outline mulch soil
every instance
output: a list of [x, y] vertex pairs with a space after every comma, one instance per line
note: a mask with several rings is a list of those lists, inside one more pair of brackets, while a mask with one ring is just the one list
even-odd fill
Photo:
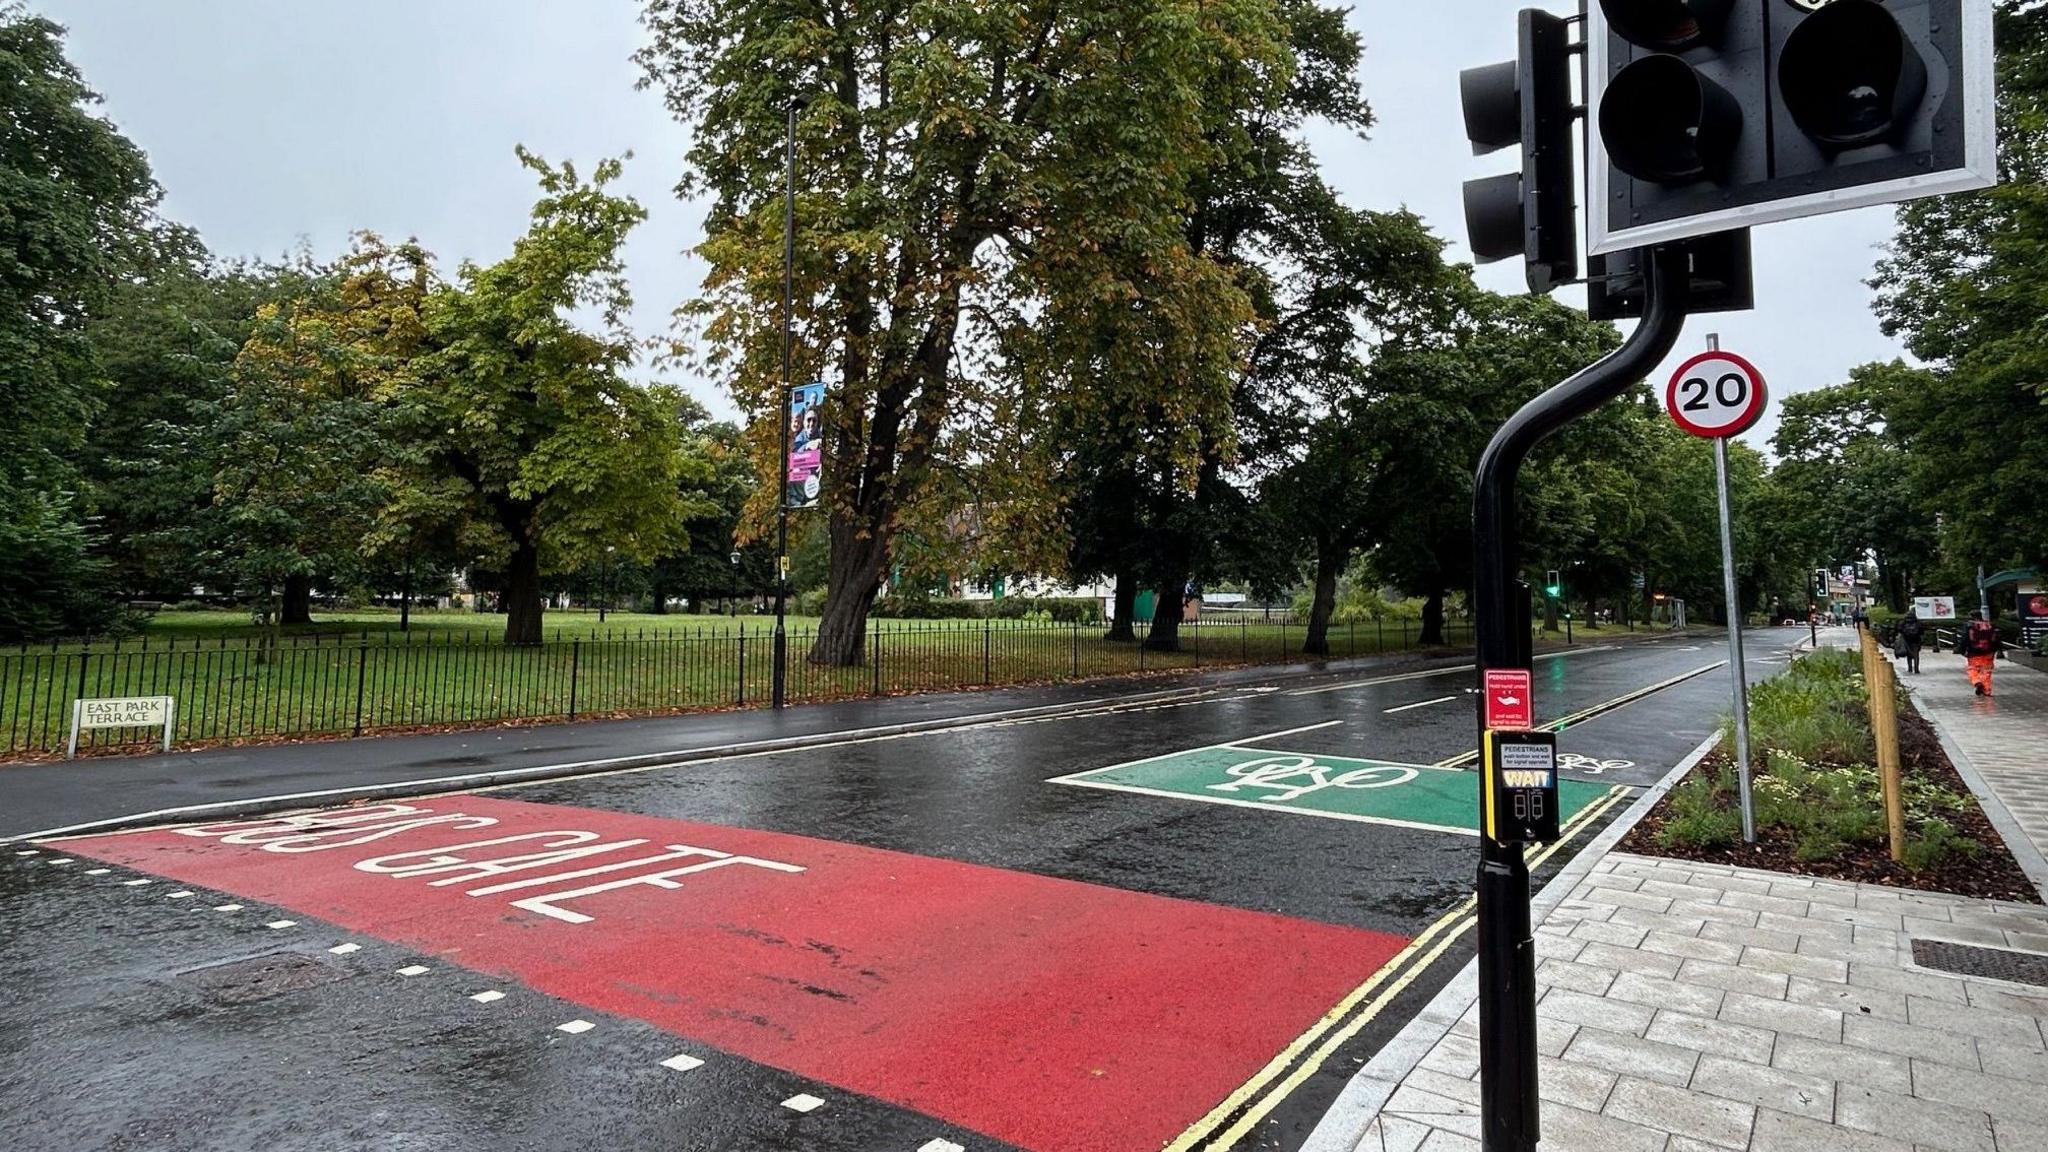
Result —
[[[1953, 852], [1933, 868], [1917, 874], [1890, 860], [1886, 842], [1845, 846], [1835, 858], [1818, 862], [1799, 861], [1794, 854], [1794, 837], [1779, 828], [1757, 828], [1758, 842], [1711, 849], [1661, 845], [1657, 839], [1669, 815], [1669, 794], [1620, 842], [1620, 850], [1639, 854], [2021, 903], [2042, 903], [2040, 894], [2017, 863], [1949, 760], [1929, 722], [1910, 708], [1900, 709], [1901, 774], [1921, 777], [1971, 799], [1964, 809], [1943, 817], [1961, 834], [1984, 846], [1975, 856]], [[1705, 758], [1689, 775], [1711, 778], [1729, 761], [1718, 751]]]

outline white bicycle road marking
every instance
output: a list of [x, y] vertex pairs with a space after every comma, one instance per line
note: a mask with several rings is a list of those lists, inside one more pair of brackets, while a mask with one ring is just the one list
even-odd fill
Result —
[[1636, 766], [1634, 761], [1623, 759], [1605, 759], [1574, 753], [1558, 754], [1557, 765], [1560, 770], [1568, 770], [1597, 775], [1609, 771], [1618, 771]]

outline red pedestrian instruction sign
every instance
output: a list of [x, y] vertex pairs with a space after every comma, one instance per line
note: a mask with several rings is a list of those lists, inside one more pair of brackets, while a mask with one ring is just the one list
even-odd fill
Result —
[[1533, 728], [1532, 675], [1528, 669], [1487, 669], [1484, 675], [1484, 728], [1494, 730], [1523, 730]]

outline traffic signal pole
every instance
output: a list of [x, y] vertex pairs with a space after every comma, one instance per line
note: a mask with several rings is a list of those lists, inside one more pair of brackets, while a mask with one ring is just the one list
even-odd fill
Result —
[[[1516, 478], [1528, 454], [1545, 438], [1612, 399], [1643, 378], [1675, 346], [1688, 310], [1689, 274], [1683, 249], [1666, 245], [1646, 252], [1644, 317], [1620, 349], [1523, 406], [1495, 435], [1480, 460], [1474, 488], [1475, 593], [1479, 679], [1483, 691], [1487, 669], [1528, 669], [1532, 665], [1527, 625], [1528, 593], [1518, 577], [1519, 545], [1515, 509]], [[1534, 1152], [1539, 1140], [1535, 968], [1528, 870], [1521, 845], [1482, 835], [1477, 883], [1482, 1145], [1484, 1152]]]

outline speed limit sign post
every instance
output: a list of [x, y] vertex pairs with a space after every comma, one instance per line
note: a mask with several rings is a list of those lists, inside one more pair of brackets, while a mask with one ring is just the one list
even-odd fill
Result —
[[1750, 763], [1747, 688], [1742, 631], [1742, 614], [1734, 556], [1727, 448], [1728, 439], [1752, 428], [1762, 416], [1767, 403], [1767, 387], [1763, 376], [1749, 360], [1720, 348], [1718, 336], [1709, 335], [1708, 351], [1685, 361], [1673, 374], [1665, 390], [1665, 407], [1674, 422], [1688, 434], [1712, 440], [1715, 453], [1733, 700], [1737, 769], [1743, 837], [1746, 844], [1755, 842]]

